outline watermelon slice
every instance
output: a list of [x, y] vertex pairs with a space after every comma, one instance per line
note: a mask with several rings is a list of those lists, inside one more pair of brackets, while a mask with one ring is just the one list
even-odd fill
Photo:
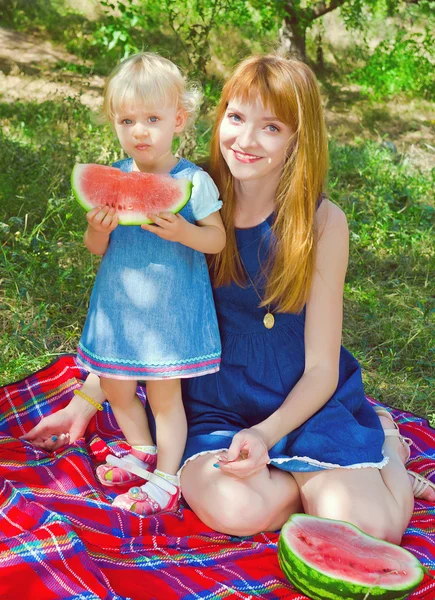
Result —
[[138, 225], [152, 222], [146, 217], [147, 213], [154, 213], [165, 211], [176, 214], [185, 206], [191, 196], [192, 184], [189, 179], [177, 179], [165, 174], [156, 174], [137, 172], [126, 173], [117, 168], [94, 164], [76, 164], [73, 169], [71, 177], [71, 183], [74, 194], [80, 205], [87, 211], [97, 206], [103, 206], [107, 205], [115, 208], [119, 215], [121, 225]]
[[297, 589], [313, 600], [342, 600], [406, 599], [419, 584], [424, 576], [424, 567], [412, 554], [400, 547], [377, 539], [366, 534], [356, 527], [346, 522], [319, 518], [302, 514], [294, 514], [281, 530], [278, 546], [278, 557], [281, 568], [288, 579]]

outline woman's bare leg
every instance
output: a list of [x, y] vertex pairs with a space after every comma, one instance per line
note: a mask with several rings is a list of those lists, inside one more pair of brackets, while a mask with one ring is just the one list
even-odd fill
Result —
[[[412, 515], [414, 500], [411, 484], [404, 463], [406, 456], [405, 450], [398, 438], [386, 437], [383, 448], [384, 454], [389, 457], [389, 463], [381, 470], [373, 468], [351, 469], [336, 469], [311, 473], [295, 473], [294, 476], [299, 485], [305, 513], [322, 517], [347, 521], [373, 536], [394, 543], [399, 544]], [[392, 427], [387, 418], [382, 424], [385, 429]]]
[[118, 424], [128, 443], [132, 446], [153, 446], [153, 441], [149, 429], [148, 421], [145, 409], [136, 393], [137, 382], [134, 380], [121, 380], [101, 378], [100, 381], [102, 391], [109, 402]]
[[181, 487], [183, 495], [196, 515], [210, 528], [223, 533], [240, 536], [251, 535], [264, 531], [274, 531], [282, 527], [291, 514], [302, 511], [302, 507], [298, 487], [294, 479], [290, 474], [273, 467], [266, 467], [260, 472], [247, 479], [238, 479], [225, 474], [213, 466], [216, 461], [216, 453], [207, 453], [187, 463], [181, 473]]

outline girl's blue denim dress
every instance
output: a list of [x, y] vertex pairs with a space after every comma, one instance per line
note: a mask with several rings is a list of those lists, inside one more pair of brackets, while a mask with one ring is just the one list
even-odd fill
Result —
[[[89, 310], [81, 339], [78, 346], [78, 360], [85, 369], [101, 376], [120, 379], [155, 379], [192, 377], [215, 372], [219, 369], [221, 352], [220, 339], [209, 274], [204, 254], [176, 242], [165, 240], [137, 226], [118, 226], [111, 234], [108, 248], [102, 259], [90, 300]], [[170, 173], [173, 178], [188, 178], [194, 182], [192, 197], [179, 214], [192, 223], [220, 209], [221, 205], [216, 188], [208, 175], [195, 165], [185, 159], [181, 159]], [[133, 163], [130, 158], [112, 165], [130, 173]]]

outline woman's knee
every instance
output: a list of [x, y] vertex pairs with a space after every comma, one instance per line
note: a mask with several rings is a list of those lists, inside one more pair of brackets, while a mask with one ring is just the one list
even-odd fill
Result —
[[354, 518], [352, 524], [359, 528], [365, 533], [375, 538], [395, 544], [399, 545], [403, 535], [403, 531], [398, 523], [396, 523], [392, 516], [385, 513], [374, 515], [370, 519], [364, 518]]
[[300, 498], [297, 486], [285, 487], [282, 494], [278, 497], [272, 498], [273, 494], [267, 488], [267, 480], [261, 489], [247, 480], [240, 480], [227, 476], [217, 475], [207, 478], [202, 481], [198, 477], [193, 481], [186, 478], [181, 480], [183, 494], [192, 509], [203, 522], [211, 528], [222, 533], [239, 536], [253, 535], [262, 531], [277, 530], [285, 523], [291, 513], [300, 511]]
[[367, 506], [363, 507], [357, 503], [352, 503], [351, 499], [347, 502], [340, 502], [340, 498], [336, 498], [334, 503], [329, 503], [325, 505], [315, 513], [315, 516], [348, 522], [367, 534], [381, 540], [399, 545], [404, 531], [401, 524], [392, 512], [388, 510], [388, 507], [372, 506]]
[[239, 497], [235, 494], [231, 496], [225, 493], [220, 494], [214, 494], [213, 503], [196, 502], [191, 506], [194, 511], [205, 524], [216, 531], [229, 535], [240, 536], [252, 535], [268, 529], [268, 512], [263, 500], [261, 497], [244, 494]]
[[408, 523], [407, 513], [401, 505], [395, 501], [383, 483], [377, 470], [368, 469], [361, 472], [350, 470], [323, 472], [295, 477], [303, 490], [303, 500], [305, 512], [314, 516], [347, 522], [357, 527], [366, 533], [376, 538], [393, 543], [398, 544]]

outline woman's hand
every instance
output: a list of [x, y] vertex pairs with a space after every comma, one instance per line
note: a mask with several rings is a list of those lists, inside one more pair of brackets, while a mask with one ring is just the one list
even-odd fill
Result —
[[142, 229], [153, 233], [163, 239], [175, 242], [185, 243], [188, 228], [191, 224], [179, 214], [173, 214], [169, 212], [161, 212], [157, 214], [148, 214], [147, 216], [154, 224], [145, 224], [141, 225]]
[[265, 468], [270, 462], [267, 446], [258, 432], [251, 428], [242, 430], [234, 436], [231, 445], [226, 454], [219, 457], [218, 464], [223, 473], [239, 478], [245, 478], [249, 477]]
[[98, 206], [86, 213], [86, 217], [89, 227], [94, 232], [108, 235], [115, 229], [119, 222], [119, 217], [116, 212], [115, 209], [108, 206]]
[[[95, 414], [97, 409], [81, 396], [75, 394], [66, 407], [52, 414], [42, 418], [38, 424], [20, 439], [31, 443], [36, 446], [44, 449], [48, 451], [54, 451], [65, 445], [73, 443], [83, 435], [90, 420]], [[99, 378], [93, 374], [89, 374], [81, 389], [84, 393], [100, 403], [104, 402], [104, 395], [100, 387]]]
[[68, 406], [48, 416], [42, 418], [40, 422], [31, 430], [19, 439], [29, 442], [35, 446], [49, 451], [53, 451], [74, 442], [83, 436], [88, 422], [84, 422], [71, 412]]

